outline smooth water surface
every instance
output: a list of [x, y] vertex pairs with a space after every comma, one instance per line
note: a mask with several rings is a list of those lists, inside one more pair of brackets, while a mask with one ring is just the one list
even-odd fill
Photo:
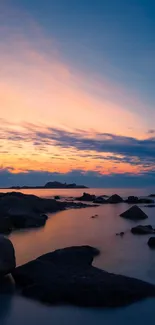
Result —
[[[77, 210], [69, 210], [50, 215], [48, 220], [44, 228], [26, 231], [28, 230], [13, 233], [9, 236], [14, 245], [16, 253], [17, 264], [20, 265], [42, 254], [52, 251], [56, 249], [74, 245], [91, 245], [100, 249], [101, 253], [94, 261], [94, 265], [99, 267], [108, 271], [132, 276], [155, 283], [155, 251], [150, 249], [147, 244], [149, 236], [138, 236], [130, 233], [130, 229], [133, 225], [140, 224], [122, 218], [118, 215], [130, 207], [125, 203], [114, 205], [106, 205]], [[125, 324], [135, 324], [139, 322], [144, 325], [148, 321], [153, 325], [155, 299], [147, 300], [128, 307], [110, 310], [102, 309], [89, 309], [70, 307], [47, 307], [32, 301], [17, 297], [2, 297], [0, 307], [0, 324], [3, 325], [24, 325], [37, 323], [38, 325], [43, 324], [86, 324], [88, 321], [90, 325], [103, 324]], [[65, 196], [77, 196], [84, 191], [82, 190], [47, 190], [48, 192], [41, 190], [35, 190], [34, 194], [49, 197], [57, 194]], [[141, 206], [149, 218], [139, 223], [143, 224], [150, 224], [155, 226], [155, 209], [147, 208], [142, 205]], [[129, 191], [121, 194], [118, 190], [107, 193], [104, 189], [99, 189], [97, 194], [111, 194], [115, 192], [125, 196], [135, 193]], [[116, 232], [125, 231], [124, 237], [116, 236]], [[150, 193], [142, 191], [138, 195], [145, 195]], [[94, 219], [90, 218], [97, 213], [98, 217]], [[89, 193], [96, 193], [92, 191]]]

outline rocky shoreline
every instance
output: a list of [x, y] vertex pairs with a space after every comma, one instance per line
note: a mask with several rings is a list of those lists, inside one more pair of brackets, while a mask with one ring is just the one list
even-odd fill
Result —
[[55, 199], [51, 199], [41, 198], [34, 195], [30, 195], [19, 192], [11, 192], [9, 193], [0, 193], [0, 233], [7, 234], [11, 232], [12, 230], [16, 229], [41, 227], [44, 226], [48, 217], [46, 214], [53, 213], [67, 209], [71, 209], [72, 208], [77, 209], [89, 207], [90, 205], [85, 203], [69, 201], [65, 201], [61, 202], [61, 201]]

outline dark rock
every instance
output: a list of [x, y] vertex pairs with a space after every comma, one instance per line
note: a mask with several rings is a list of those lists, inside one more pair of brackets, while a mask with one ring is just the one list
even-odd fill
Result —
[[116, 236], [124, 236], [125, 233], [123, 232], [119, 232], [121, 233], [116, 233]]
[[113, 195], [105, 202], [109, 203], [113, 203], [114, 204], [123, 202], [123, 200], [119, 195], [115, 194]]
[[154, 201], [150, 199], [146, 198], [141, 198], [137, 201], [139, 202], [137, 203], [148, 204], [154, 203]]
[[102, 204], [106, 203], [106, 200], [102, 197], [96, 197], [94, 201], [93, 202], [93, 203], [98, 204]]
[[94, 195], [90, 195], [92, 194], [86, 193], [85, 192], [82, 194], [84, 195], [78, 198], [77, 199], [77, 200], [82, 201], [89, 201], [93, 202], [96, 198], [96, 196]]
[[145, 219], [149, 217], [139, 208], [139, 207], [135, 205], [136, 206], [133, 206], [129, 209], [121, 214], [120, 216], [128, 219], [135, 220]]
[[139, 201], [138, 197], [134, 196], [129, 196], [127, 200], [124, 202], [131, 204], [139, 203], [137, 202]]
[[98, 254], [98, 250], [88, 246], [84, 246], [82, 247], [73, 247], [67, 248], [46, 254], [35, 260], [15, 269], [12, 273], [16, 283], [18, 286], [21, 294], [30, 298], [38, 300], [43, 302], [52, 304], [59, 303], [67, 303], [84, 306], [98, 306], [113, 307], [127, 305], [142, 299], [155, 296], [155, 286], [151, 284], [132, 278], [127, 277], [125, 276], [112, 274], [99, 269], [92, 266], [93, 257]]
[[148, 204], [150, 205], [145, 205], [145, 207], [150, 208], [155, 208], [155, 204]]
[[132, 228], [131, 231], [133, 234], [141, 234], [139, 235], [151, 234], [155, 233], [155, 231], [151, 225], [139, 225], [137, 226]]
[[1, 216], [0, 219], [0, 235], [1, 233], [4, 234], [9, 234], [11, 231], [13, 227], [11, 221], [9, 217], [5, 217]]
[[13, 271], [16, 266], [15, 255], [14, 247], [9, 239], [1, 235], [0, 236], [0, 281], [1, 283], [1, 278], [5, 275], [6, 275]]
[[56, 200], [60, 200], [60, 196], [55, 196], [54, 199]]
[[154, 248], [155, 248], [155, 237], [151, 237], [150, 239], [149, 237], [148, 243], [149, 247]]
[[150, 194], [149, 197], [155, 197], [155, 194]]
[[142, 204], [140, 203], [145, 204], [146, 203], [147, 204], [155, 202], [154, 201], [150, 199], [146, 198], [139, 198], [135, 196], [129, 196], [127, 200], [124, 202], [131, 204]]
[[3, 221], [3, 225], [1, 220], [6, 217], [9, 218], [8, 223], [9, 219], [13, 228], [22, 228], [39, 227], [44, 225], [47, 219], [46, 213], [51, 213], [63, 210], [69, 208], [82, 208], [88, 206], [81, 203], [67, 202], [62, 202], [52, 199], [40, 198], [34, 195], [28, 195], [18, 192], [12, 192], [10, 193], [1, 193], [0, 198], [0, 210], [1, 214], [0, 221], [0, 228], [8, 230], [7, 229], [6, 221]]

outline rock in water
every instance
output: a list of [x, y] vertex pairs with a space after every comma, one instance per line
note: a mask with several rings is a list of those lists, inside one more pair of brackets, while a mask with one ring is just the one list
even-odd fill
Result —
[[78, 198], [77, 199], [77, 200], [84, 201], [89, 201], [93, 202], [96, 198], [96, 196], [94, 195], [90, 195], [92, 194], [86, 193], [85, 192], [82, 194], [84, 195]]
[[139, 235], [151, 234], [155, 233], [155, 231], [151, 225], [139, 225], [137, 226], [132, 228], [131, 231], [133, 234], [141, 234]]
[[93, 257], [98, 254], [98, 250], [89, 246], [83, 246], [81, 247], [72, 247], [59, 250], [42, 256], [35, 260], [15, 269], [12, 274], [23, 295], [40, 301], [52, 304], [59, 303], [69, 303], [84, 306], [100, 306], [111, 307], [127, 305], [147, 297], [155, 296], [155, 286], [151, 284], [132, 278], [124, 276], [112, 274], [99, 269], [92, 266]]
[[139, 208], [139, 207], [135, 205], [136, 206], [133, 206], [129, 209], [121, 214], [120, 216], [128, 219], [135, 220], [145, 219], [149, 217]]
[[139, 200], [137, 196], [129, 196], [127, 200], [126, 199], [126, 203], [133, 204], [138, 203], [138, 199]]
[[123, 202], [123, 200], [119, 195], [115, 194], [113, 195], [105, 202], [110, 203], [114, 203], [114, 204]]
[[1, 277], [8, 274], [13, 271], [16, 266], [15, 255], [14, 247], [9, 239], [1, 235], [0, 236], [0, 280], [1, 278]]
[[148, 244], [151, 248], [155, 248], [155, 237], [151, 237], [150, 239], [149, 237]]
[[102, 204], [106, 203], [106, 200], [102, 197], [96, 197], [94, 201], [93, 202], [93, 203], [98, 204]]

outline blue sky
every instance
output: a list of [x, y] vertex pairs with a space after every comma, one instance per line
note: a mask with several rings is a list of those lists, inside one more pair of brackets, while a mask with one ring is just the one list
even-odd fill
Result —
[[[103, 184], [108, 175], [115, 181], [118, 175], [122, 180], [122, 184], [129, 184], [133, 174], [134, 180], [134, 185], [151, 185], [154, 181], [155, 160], [154, 156], [155, 140], [155, 2], [150, 0], [22, 0], [3, 0], [0, 5], [0, 62], [2, 69], [0, 79], [0, 104], [3, 109], [1, 115], [1, 139], [0, 148], [2, 160], [1, 167], [1, 175], [13, 174], [12, 182], [25, 182], [25, 177], [22, 173], [33, 173], [32, 181], [36, 182], [35, 174], [40, 175], [40, 180], [43, 184], [43, 176], [59, 174], [59, 179], [75, 181], [75, 171], [79, 172], [80, 181], [82, 173], [86, 171], [91, 178], [82, 177], [90, 184], [95, 182], [101, 186], [102, 180], [97, 181], [96, 173], [103, 175]], [[5, 186], [5, 176], [3, 182]]]

